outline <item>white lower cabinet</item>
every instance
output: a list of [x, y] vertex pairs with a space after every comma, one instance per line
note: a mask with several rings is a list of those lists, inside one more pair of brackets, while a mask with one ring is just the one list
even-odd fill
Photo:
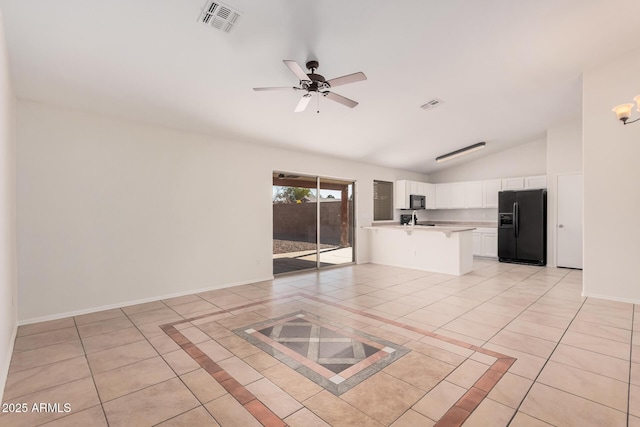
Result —
[[497, 258], [498, 254], [497, 253], [497, 244], [498, 240], [497, 237], [497, 233], [485, 233], [482, 237], [482, 256], [489, 257], [493, 257]]
[[477, 228], [473, 233], [473, 255], [475, 256], [490, 257], [497, 258], [497, 229], [489, 228]]
[[473, 255], [476, 256], [482, 256], [482, 233], [473, 232]]

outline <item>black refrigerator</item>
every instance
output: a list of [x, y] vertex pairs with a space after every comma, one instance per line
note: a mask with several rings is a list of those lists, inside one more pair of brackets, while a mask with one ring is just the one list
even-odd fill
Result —
[[533, 190], [503, 191], [499, 192], [498, 215], [498, 256], [500, 262], [509, 262], [542, 266], [546, 265], [547, 243], [547, 192], [543, 188]]

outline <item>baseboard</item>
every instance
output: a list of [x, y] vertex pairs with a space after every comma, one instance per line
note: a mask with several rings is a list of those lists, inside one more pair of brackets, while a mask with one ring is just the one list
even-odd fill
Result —
[[627, 298], [616, 297], [607, 295], [603, 295], [590, 293], [581, 292], [583, 297], [591, 298], [595, 298], [612, 301], [634, 304], [640, 304], [640, 300], [636, 300]]
[[177, 297], [215, 290], [272, 280], [274, 279], [273, 275], [268, 277], [253, 279], [245, 281], [221, 284], [211, 287], [189, 290], [181, 292], [146, 298], [121, 302], [107, 305], [88, 308], [34, 318], [19, 320], [18, 323], [19, 326], [47, 321], [55, 320], [75, 316], [97, 312], [111, 309], [124, 307]]
[[18, 324], [17, 326], [17, 322], [14, 326], [10, 342], [5, 359], [4, 365], [0, 367], [0, 402], [3, 402], [3, 395], [7, 380], [8, 376], [9, 369], [14, 347], [15, 341], [17, 334]]

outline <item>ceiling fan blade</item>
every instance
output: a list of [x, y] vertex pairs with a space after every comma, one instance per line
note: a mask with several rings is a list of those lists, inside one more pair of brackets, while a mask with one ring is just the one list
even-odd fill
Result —
[[306, 73], [304, 71], [296, 61], [292, 60], [283, 60], [284, 64], [297, 76], [300, 81], [308, 81], [310, 80]]
[[364, 73], [360, 72], [359, 72], [328, 80], [327, 83], [332, 87], [334, 87], [342, 85], [356, 82], [366, 80], [367, 78]]
[[264, 91], [283, 90], [292, 90], [290, 89], [296, 90], [300, 90], [300, 88], [294, 87], [260, 87], [258, 88], [253, 88], [254, 91]]
[[354, 101], [350, 99], [334, 93], [330, 92], [326, 91], [328, 92], [323, 92], [324, 96], [333, 101], [337, 102], [350, 108], [353, 108], [358, 105], [358, 102]]
[[304, 95], [303, 96], [295, 109], [295, 112], [303, 112], [306, 108], [310, 101], [312, 97], [312, 93], [308, 93]]

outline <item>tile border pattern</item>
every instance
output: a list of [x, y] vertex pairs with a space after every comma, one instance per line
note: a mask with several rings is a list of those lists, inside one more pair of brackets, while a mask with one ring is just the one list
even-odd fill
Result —
[[[309, 379], [333, 394], [338, 396], [365, 380], [381, 369], [408, 353], [409, 349], [391, 342], [333, 322], [302, 310], [298, 311], [234, 330], [237, 335], [273, 356], [291, 368], [299, 372]], [[377, 349], [377, 352], [337, 374], [299, 354], [278, 342], [260, 333], [258, 329], [280, 324], [297, 318], [301, 318], [317, 325], [331, 330], [349, 338], [355, 339]]]
[[181, 320], [162, 325], [159, 327], [214, 379], [254, 417], [262, 424], [267, 427], [285, 427], [286, 423], [269, 409], [248, 390], [174, 327], [178, 325], [222, 314], [229, 313], [270, 302], [297, 297], [309, 299], [318, 302], [429, 337], [496, 358], [496, 360], [459, 400], [436, 422], [435, 427], [454, 426], [461, 426], [464, 422], [480, 404], [516, 360], [515, 358], [449, 337], [389, 319], [315, 296], [299, 292], [278, 297], [266, 299]]

